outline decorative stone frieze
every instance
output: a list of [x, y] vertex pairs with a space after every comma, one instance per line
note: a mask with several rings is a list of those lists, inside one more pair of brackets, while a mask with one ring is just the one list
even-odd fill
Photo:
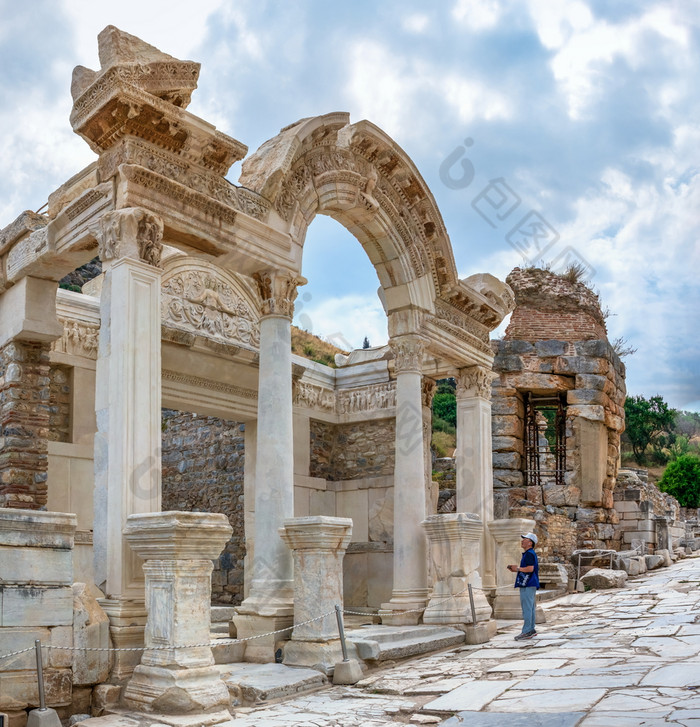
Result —
[[264, 271], [252, 275], [258, 284], [259, 294], [262, 300], [262, 315], [267, 316], [275, 315], [287, 317], [291, 320], [294, 313], [294, 302], [297, 296], [297, 287], [306, 284], [306, 278], [286, 272], [270, 271]]
[[92, 325], [78, 320], [59, 317], [59, 321], [63, 326], [63, 335], [52, 344], [51, 350], [77, 356], [81, 356], [93, 360], [97, 359], [99, 340], [99, 325]]
[[163, 225], [162, 220], [145, 210], [138, 208], [127, 208], [107, 213], [100, 218], [99, 227], [97, 234], [100, 258], [103, 262], [124, 257], [130, 257], [142, 260], [155, 267], [160, 267], [162, 244]]
[[336, 411], [336, 394], [334, 390], [301, 381], [295, 381], [294, 385], [293, 402], [295, 406], [300, 406], [332, 412]]
[[355, 389], [342, 389], [337, 391], [337, 411], [341, 414], [350, 414], [388, 409], [393, 409], [396, 404], [396, 383], [392, 382], [377, 384]]

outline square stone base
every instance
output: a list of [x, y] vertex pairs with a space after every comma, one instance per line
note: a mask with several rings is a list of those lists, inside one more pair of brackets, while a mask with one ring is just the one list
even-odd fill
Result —
[[471, 624], [466, 624], [460, 627], [465, 633], [465, 643], [469, 645], [486, 643], [497, 634], [497, 623], [493, 618], [487, 621], [480, 622], [475, 625]]
[[425, 602], [408, 603], [399, 605], [390, 602], [381, 605], [378, 614], [383, 625], [394, 626], [405, 626], [418, 625], [421, 621], [425, 607]]
[[291, 636], [293, 623], [293, 615], [271, 616], [263, 616], [251, 614], [236, 614], [233, 619], [236, 628], [237, 638], [241, 640], [261, 634], [265, 634], [289, 627], [287, 631], [253, 639], [245, 642], [245, 649], [243, 660], [247, 662], [260, 663], [276, 663], [276, 652], [284, 646]]
[[198, 712], [206, 713], [231, 707], [229, 693], [216, 668], [212, 666], [187, 669], [172, 669], [140, 665], [134, 669], [134, 673], [125, 690], [123, 700], [124, 704], [131, 708], [144, 712], [158, 712], [166, 714], [186, 714]]
[[[308, 667], [321, 672], [327, 676], [333, 676], [335, 665], [343, 661], [342, 647], [339, 639], [321, 642], [304, 641], [293, 639], [285, 643], [284, 650], [283, 664], [290, 666], [299, 666]], [[355, 661], [358, 657], [354, 643], [346, 642], [348, 657]]]

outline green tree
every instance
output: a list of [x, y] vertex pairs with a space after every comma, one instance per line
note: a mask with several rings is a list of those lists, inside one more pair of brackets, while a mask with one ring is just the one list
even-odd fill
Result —
[[433, 408], [433, 429], [446, 431], [442, 423], [446, 423], [451, 428], [456, 427], [456, 405], [455, 382], [451, 379], [437, 381], [437, 389], [433, 399], [432, 410]]
[[627, 397], [625, 402], [626, 434], [632, 446], [635, 460], [639, 464], [643, 463], [644, 454], [647, 447], [656, 438], [665, 433], [670, 433], [674, 429], [675, 423], [676, 411], [668, 406], [661, 396], [656, 395], [648, 399], [641, 396]]
[[658, 484], [660, 490], [669, 494], [676, 498], [682, 507], [700, 508], [700, 458], [686, 454], [679, 456], [676, 460], [669, 464]]

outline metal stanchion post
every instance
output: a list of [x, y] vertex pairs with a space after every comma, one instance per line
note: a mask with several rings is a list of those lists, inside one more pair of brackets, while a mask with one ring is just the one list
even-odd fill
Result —
[[343, 662], [348, 662], [347, 648], [346, 645], [344, 629], [342, 615], [342, 610], [340, 606], [336, 603], [335, 608], [342, 651], [343, 658]]
[[35, 642], [35, 648], [37, 668], [38, 689], [39, 697], [39, 709], [42, 711], [46, 711], [43, 675], [43, 664], [41, 646], [41, 642], [38, 638]]
[[39, 703], [39, 708], [29, 711], [27, 722], [27, 727], [61, 727], [61, 722], [55, 710], [51, 708], [47, 708], [45, 704], [45, 697], [43, 673], [43, 666], [41, 641], [38, 638], [35, 642]]
[[474, 602], [472, 586], [469, 582], [468, 586], [468, 593], [470, 604], [472, 619], [472, 623], [475, 627], [477, 623], [476, 612]]

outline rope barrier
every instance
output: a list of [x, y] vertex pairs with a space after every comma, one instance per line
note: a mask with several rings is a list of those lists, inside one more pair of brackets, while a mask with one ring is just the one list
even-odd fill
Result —
[[[175, 650], [198, 648], [206, 647], [211, 648], [250, 641], [290, 631], [299, 626], [303, 626], [326, 618], [335, 615], [337, 611], [333, 610], [308, 620], [280, 629], [240, 639], [236, 638], [217, 639], [213, 641], [187, 645], [169, 645], [129, 647], [89, 647], [85, 646], [77, 647], [42, 644], [42, 648], [69, 651], [92, 652], [121, 652]], [[402, 610], [401, 613], [415, 613], [422, 612], [439, 605], [445, 601], [459, 596], [468, 591], [469, 586], [459, 592], [442, 598], [426, 607], [408, 610]], [[36, 650], [34, 646], [0, 655], [0, 661]], [[342, 608], [342, 614], [367, 617], [374, 615], [366, 612], [358, 612]]]

